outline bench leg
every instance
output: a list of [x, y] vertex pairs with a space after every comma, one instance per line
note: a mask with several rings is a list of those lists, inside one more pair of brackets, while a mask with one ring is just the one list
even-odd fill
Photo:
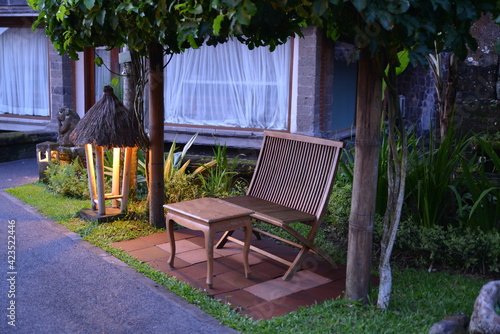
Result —
[[170, 245], [170, 257], [168, 261], [170, 267], [173, 268], [174, 266], [174, 262], [176, 250], [175, 244], [174, 229], [173, 230], [174, 221], [169, 213], [166, 216], [166, 221], [167, 229], [169, 237]]
[[288, 226], [283, 226], [282, 228], [299, 241], [302, 245], [299, 253], [283, 277], [283, 280], [290, 280], [298, 269], [300, 269], [301, 262], [310, 250], [314, 251], [324, 259], [331, 265], [333, 269], [337, 269], [337, 265], [329, 255], [324, 252], [321, 248], [314, 244], [315, 231], [310, 231], [309, 236], [305, 237], [293, 229]]
[[223, 235], [218, 242], [215, 247], [218, 249], [223, 248], [227, 242], [228, 238], [234, 233], [234, 230], [230, 231], [226, 231]]

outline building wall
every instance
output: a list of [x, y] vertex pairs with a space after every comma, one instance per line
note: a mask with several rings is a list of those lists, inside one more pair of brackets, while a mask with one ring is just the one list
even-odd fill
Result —
[[[52, 46], [49, 46], [49, 76], [46, 81], [50, 86], [49, 91], [51, 95], [50, 99], [50, 117], [6, 116], [0, 114], [0, 130], [9, 131], [44, 131], [53, 132], [57, 131], [57, 112], [60, 108], [65, 107], [74, 108], [73, 101], [73, 75], [72, 62], [65, 56], [59, 56]], [[37, 18], [37, 13], [27, 6], [25, 0], [0, 0], [0, 26], [30, 28], [33, 22]]]

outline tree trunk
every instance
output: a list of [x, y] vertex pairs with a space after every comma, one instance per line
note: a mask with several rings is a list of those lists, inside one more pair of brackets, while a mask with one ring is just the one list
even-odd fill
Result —
[[380, 128], [382, 100], [382, 77], [380, 67], [376, 58], [370, 58], [368, 50], [363, 49], [361, 53], [358, 70], [356, 117], [356, 133], [354, 174], [348, 245], [346, 288], [346, 300], [367, 302], [370, 282], [372, 262], [372, 240], [378, 176], [378, 164], [380, 145]]
[[163, 175], [164, 155], [164, 121], [163, 92], [163, 48], [157, 43], [150, 45], [149, 52], [149, 124], [150, 146], [150, 162], [149, 167], [150, 171], [149, 194], [149, 211], [150, 224], [158, 228], [164, 228], [165, 224], [163, 204], [164, 204], [164, 179]]
[[[386, 309], [389, 304], [392, 287], [392, 275], [390, 263], [390, 259], [400, 220], [404, 198], [406, 174], [407, 148], [406, 135], [399, 107], [399, 103], [396, 78], [396, 64], [389, 65], [389, 72], [386, 78], [388, 93], [386, 97], [388, 100], [388, 110], [387, 114], [388, 124], [388, 137], [387, 141], [388, 157], [387, 161], [388, 195], [386, 210], [383, 222], [383, 234], [381, 244], [381, 252], [379, 264], [379, 268], [380, 280], [377, 306], [382, 309]], [[400, 143], [398, 147], [398, 138]]]
[[[135, 109], [136, 85], [136, 79], [135, 72], [133, 69], [133, 64], [130, 62], [124, 62], [124, 68], [125, 74], [123, 84], [124, 95], [123, 100], [125, 106], [130, 110], [134, 111], [134, 115], [136, 113]], [[138, 163], [137, 148], [132, 153], [131, 161], [130, 178], [130, 198], [135, 199], [136, 195], [137, 183], [137, 173]], [[124, 52], [131, 52], [127, 45], [123, 49]], [[142, 121], [138, 126], [143, 126]]]
[[456, 91], [458, 72], [458, 65], [457, 58], [452, 52], [449, 56], [448, 65], [448, 75], [447, 82], [445, 86], [444, 97], [442, 112], [440, 116], [440, 137], [442, 143], [444, 141], [453, 115], [453, 110], [455, 106], [456, 95]]

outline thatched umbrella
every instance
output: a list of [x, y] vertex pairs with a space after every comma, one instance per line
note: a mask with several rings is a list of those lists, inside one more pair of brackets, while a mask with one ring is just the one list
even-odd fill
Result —
[[[127, 207], [130, 184], [130, 167], [132, 151], [144, 143], [141, 136], [137, 119], [132, 111], [126, 108], [114, 94], [111, 86], [105, 86], [103, 96], [88, 111], [76, 126], [71, 136], [72, 141], [76, 145], [85, 146], [86, 152], [90, 194], [92, 205], [92, 210], [96, 211], [96, 203], [99, 216], [106, 216], [105, 199], [113, 200], [112, 208], [118, 208], [118, 199], [121, 199], [121, 213], [125, 212]], [[105, 194], [104, 185], [104, 148], [113, 149], [113, 167], [112, 194]], [[122, 187], [120, 195], [120, 162], [121, 148], [125, 149]], [[96, 164], [94, 165], [93, 147], [95, 148]]]

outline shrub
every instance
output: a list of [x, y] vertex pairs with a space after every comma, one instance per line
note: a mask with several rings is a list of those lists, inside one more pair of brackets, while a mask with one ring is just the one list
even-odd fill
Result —
[[[490, 275], [494, 274], [498, 275], [500, 271], [500, 233], [496, 231], [486, 232], [480, 229], [449, 225], [445, 226], [437, 225], [426, 227], [415, 223], [414, 218], [410, 217], [406, 221], [401, 221], [392, 254], [393, 262], [396, 266], [404, 267], [408, 266], [425, 269], [444, 269], [455, 270], [470, 273], [477, 273]], [[352, 188], [350, 184], [334, 185], [327, 212], [324, 219], [324, 232], [330, 244], [326, 249], [340, 248], [345, 252], [339, 258], [345, 258], [347, 249], [349, 228], [349, 219]], [[373, 262], [376, 266], [378, 259], [379, 247], [382, 235], [382, 224], [380, 216], [376, 216], [374, 225], [373, 242]]]
[[165, 179], [165, 203], [167, 204], [190, 200], [201, 197], [199, 188], [195, 182], [195, 176], [191, 174], [178, 173], [173, 177]]
[[428, 268], [442, 268], [456, 270], [471, 273], [491, 274], [500, 272], [500, 234], [496, 231], [485, 232], [480, 229], [473, 229], [450, 226], [446, 227], [436, 225], [429, 228], [416, 225], [410, 220], [401, 222], [394, 248], [393, 256], [409, 265]]
[[232, 160], [228, 160], [227, 153], [227, 149], [226, 145], [216, 145], [213, 149], [215, 158], [213, 166], [203, 165], [207, 170], [199, 174], [199, 179], [201, 183], [202, 192], [204, 196], [221, 197], [233, 196], [243, 194], [247, 185], [244, 179], [237, 178], [236, 166], [239, 156], [234, 157]]
[[77, 159], [71, 164], [62, 164], [58, 162], [51, 162], [45, 172], [45, 174], [48, 180], [48, 188], [55, 193], [60, 194], [67, 197], [83, 199], [89, 199], [89, 193], [87, 171], [79, 163]]

